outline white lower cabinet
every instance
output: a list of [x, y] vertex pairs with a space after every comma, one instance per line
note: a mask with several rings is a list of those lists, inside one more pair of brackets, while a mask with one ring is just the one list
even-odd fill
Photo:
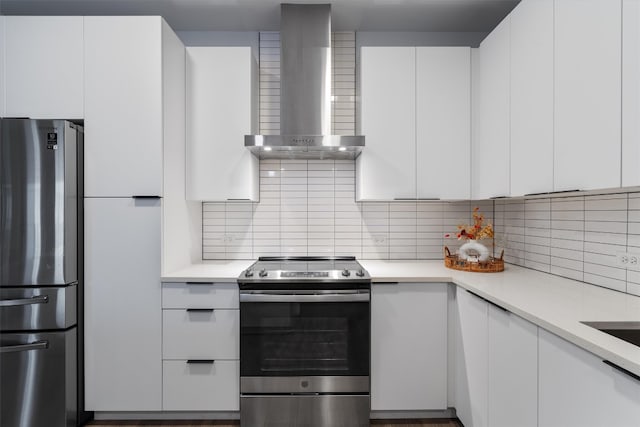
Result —
[[602, 359], [458, 286], [456, 292], [457, 312], [455, 330], [455, 383], [454, 404], [458, 417], [466, 427], [492, 426], [497, 427], [600, 427], [606, 426], [625, 427], [640, 427], [640, 381], [604, 363]]
[[161, 202], [157, 200], [138, 200], [130, 198], [87, 198], [85, 202], [85, 366], [86, 408], [92, 411], [155, 411], [161, 409], [162, 400], [160, 263], [161, 259]]
[[602, 359], [570, 343], [555, 335], [540, 329], [539, 334], [539, 427], [600, 427], [604, 426], [627, 427], [640, 427], [640, 381], [632, 378], [603, 363]]
[[372, 317], [371, 330], [371, 407], [372, 411], [383, 410], [428, 410], [447, 409], [447, 283], [401, 283], [399, 284], [373, 284], [371, 306]]
[[196, 361], [190, 360], [164, 360], [163, 365], [163, 409], [178, 411], [239, 411], [239, 360]]
[[178, 410], [183, 411], [239, 411], [239, 296], [237, 283], [215, 283], [162, 283], [162, 323], [163, 327], [162, 366], [163, 397], [162, 408], [166, 411]]
[[495, 427], [537, 427], [538, 391], [537, 363], [538, 327], [525, 320], [459, 287], [456, 292], [457, 306], [456, 345], [455, 394], [455, 405], [458, 416], [466, 427], [490, 426]]
[[538, 355], [537, 351], [538, 343], [538, 330], [537, 326], [509, 312], [489, 304], [488, 309], [488, 391], [487, 396], [488, 410], [487, 425], [494, 427], [537, 427], [538, 378], [537, 373]]
[[239, 310], [197, 309], [172, 309], [163, 311], [163, 359], [197, 358], [210, 359], [239, 359]]
[[236, 283], [191, 282], [189, 283], [163, 283], [162, 292], [162, 309], [199, 308], [206, 307], [224, 309], [239, 309], [239, 291]]
[[465, 427], [488, 427], [487, 417], [488, 351], [488, 303], [458, 286], [456, 292], [457, 308], [456, 352], [455, 357], [456, 368], [455, 373], [455, 404], [457, 415]]

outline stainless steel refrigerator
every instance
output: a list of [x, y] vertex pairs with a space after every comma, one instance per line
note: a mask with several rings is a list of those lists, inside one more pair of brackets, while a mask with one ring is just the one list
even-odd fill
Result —
[[83, 379], [82, 244], [82, 156], [83, 128], [67, 121], [59, 120], [0, 119], [0, 426], [23, 427], [74, 427], [85, 420]]

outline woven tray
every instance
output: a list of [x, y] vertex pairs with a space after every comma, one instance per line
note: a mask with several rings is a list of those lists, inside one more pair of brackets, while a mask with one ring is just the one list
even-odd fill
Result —
[[459, 259], [457, 255], [451, 254], [449, 249], [445, 245], [444, 250], [444, 262], [446, 267], [457, 270], [474, 272], [491, 273], [500, 272], [504, 271], [504, 262], [503, 258], [504, 254], [504, 249], [501, 253], [500, 258], [496, 259], [497, 258], [490, 257], [488, 261], [484, 262], [471, 262], [461, 259]]

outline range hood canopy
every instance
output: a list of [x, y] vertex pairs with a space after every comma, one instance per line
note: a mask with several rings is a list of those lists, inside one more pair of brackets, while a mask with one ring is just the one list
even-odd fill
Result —
[[358, 156], [364, 145], [364, 136], [351, 136], [331, 135], [331, 77], [332, 73], [331, 58], [331, 4], [281, 4], [281, 64], [280, 123], [281, 135], [245, 135], [245, 145], [249, 150], [260, 158], [327, 159], [353, 159]]

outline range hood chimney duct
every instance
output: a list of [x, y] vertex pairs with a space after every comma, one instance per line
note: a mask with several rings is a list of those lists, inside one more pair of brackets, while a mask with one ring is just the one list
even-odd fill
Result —
[[355, 159], [364, 145], [364, 136], [349, 136], [331, 135], [332, 118], [331, 113], [332, 74], [331, 47], [331, 4], [281, 4], [281, 56], [280, 125], [281, 135], [245, 135], [245, 146], [260, 158], [331, 159]]
[[331, 75], [332, 71], [331, 52], [331, 7], [327, 4], [310, 5], [290, 4], [282, 4], [281, 9], [281, 45], [280, 49], [281, 61], [281, 102], [280, 106], [281, 122], [281, 133], [285, 135], [327, 135], [331, 133]]

